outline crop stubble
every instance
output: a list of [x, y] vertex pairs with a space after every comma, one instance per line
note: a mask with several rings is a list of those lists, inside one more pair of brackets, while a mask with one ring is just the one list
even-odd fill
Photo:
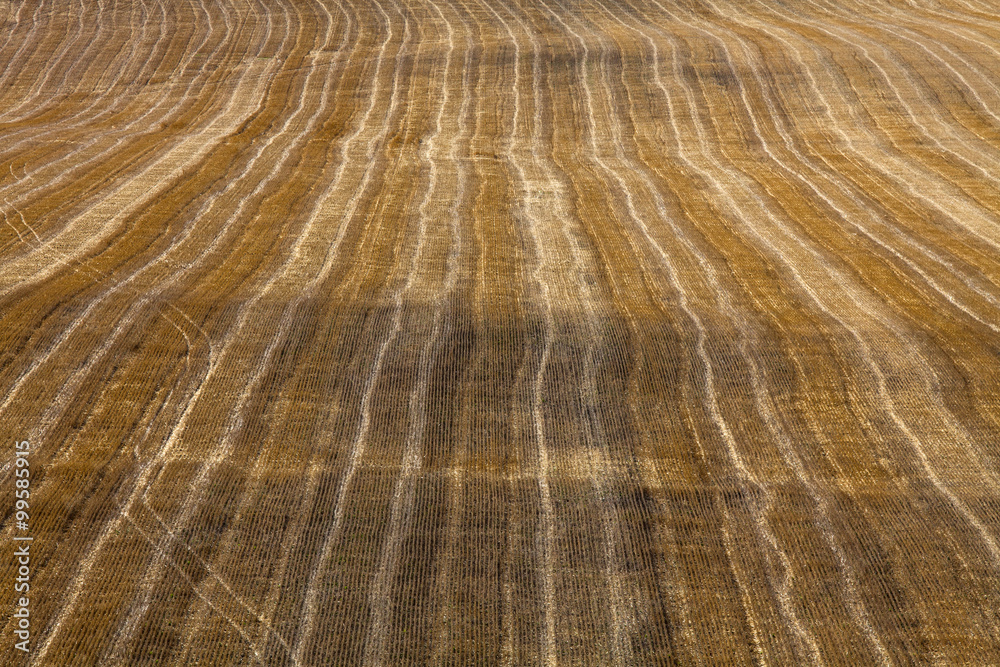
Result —
[[1000, 661], [1000, 344], [1000, 6], [974, 0], [922, 4], [628, 0], [329, 0], [75, 3], [63, 0], [0, 4], [0, 131], [2, 414], [7, 433], [32, 442], [32, 661], [37, 664], [994, 664]]

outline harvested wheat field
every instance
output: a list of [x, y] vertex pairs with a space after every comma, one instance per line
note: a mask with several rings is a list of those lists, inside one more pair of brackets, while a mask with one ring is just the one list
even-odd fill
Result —
[[851, 1], [771, 0], [0, 0], [0, 377], [3, 628], [0, 663], [15, 665], [1000, 665], [1000, 5], [988, 0]]

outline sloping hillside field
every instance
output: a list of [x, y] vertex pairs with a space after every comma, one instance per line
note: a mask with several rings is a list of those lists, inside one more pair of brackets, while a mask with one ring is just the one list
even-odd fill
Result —
[[0, 0], [0, 518], [0, 663], [15, 665], [1000, 665], [1000, 5], [991, 0], [17, 0]]

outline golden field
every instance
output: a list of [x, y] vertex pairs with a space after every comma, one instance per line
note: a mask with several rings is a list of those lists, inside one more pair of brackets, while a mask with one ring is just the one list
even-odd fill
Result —
[[[1000, 665], [1000, 5], [988, 0], [217, 0], [0, 0], [0, 413], [7, 450], [2, 458], [3, 543], [15, 545], [15, 441], [30, 441], [31, 651], [14, 650], [16, 618], [5, 613], [0, 662], [13, 665]], [[13, 609], [18, 565], [10, 545], [0, 561], [6, 609]]]

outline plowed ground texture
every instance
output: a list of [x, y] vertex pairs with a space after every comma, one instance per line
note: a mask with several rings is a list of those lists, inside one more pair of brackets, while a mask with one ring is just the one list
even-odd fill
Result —
[[[2, 643], [0, 663], [15, 665], [1000, 665], [1000, 6], [991, 0], [60, 0], [0, 0], [0, 350]], [[15, 648], [15, 540], [30, 534], [30, 651]], [[15, 522], [15, 448], [30, 441], [30, 518], [27, 532]]]

